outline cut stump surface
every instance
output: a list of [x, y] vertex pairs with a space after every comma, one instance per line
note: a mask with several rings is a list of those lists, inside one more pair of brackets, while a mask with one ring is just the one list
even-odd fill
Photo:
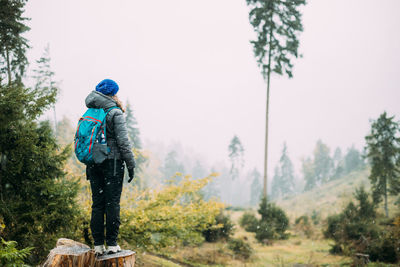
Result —
[[124, 250], [120, 252], [99, 257], [96, 258], [94, 252], [86, 245], [72, 240], [66, 239], [60, 239], [57, 243], [57, 247], [51, 250], [46, 261], [43, 265], [43, 267], [112, 267], [116, 266], [121, 267], [134, 267], [135, 263], [135, 259], [136, 253], [132, 251], [128, 250]]

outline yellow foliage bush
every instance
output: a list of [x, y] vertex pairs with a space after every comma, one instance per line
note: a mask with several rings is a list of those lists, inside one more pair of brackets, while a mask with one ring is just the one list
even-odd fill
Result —
[[216, 200], [205, 201], [201, 196], [200, 190], [217, 175], [213, 174], [205, 178], [194, 180], [189, 176], [183, 176], [177, 173], [178, 183], [171, 182], [160, 189], [147, 189], [143, 191], [138, 190], [136, 187], [128, 193], [124, 193], [121, 202], [121, 216], [120, 239], [128, 243], [133, 246], [148, 249], [160, 248], [170, 246], [176, 246], [183, 243], [190, 244], [196, 244], [202, 242], [204, 239], [201, 232], [215, 222], [215, 218], [220, 212], [224, 205]]

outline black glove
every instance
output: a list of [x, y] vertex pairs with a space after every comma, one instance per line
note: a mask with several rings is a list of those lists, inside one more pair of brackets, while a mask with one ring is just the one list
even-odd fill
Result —
[[134, 177], [134, 168], [128, 168], [128, 177], [129, 175], [128, 183], [130, 183]]

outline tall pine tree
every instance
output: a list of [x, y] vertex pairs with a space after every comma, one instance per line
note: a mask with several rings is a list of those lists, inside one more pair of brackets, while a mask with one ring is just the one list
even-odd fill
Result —
[[267, 83], [266, 116], [265, 148], [264, 171], [264, 197], [267, 197], [268, 145], [268, 130], [270, 79], [272, 72], [281, 75], [285, 74], [290, 78], [292, 77], [293, 59], [297, 58], [299, 45], [298, 34], [303, 31], [301, 19], [301, 14], [299, 10], [300, 6], [305, 5], [305, 0], [292, 0], [288, 1], [272, 0], [246, 0], [247, 4], [250, 8], [249, 19], [257, 35], [257, 39], [251, 42], [253, 46], [254, 54], [263, 76]]
[[28, 61], [25, 54], [27, 48], [29, 48], [28, 41], [22, 37], [22, 34], [30, 29], [30, 28], [23, 23], [28, 19], [22, 16], [26, 0], [0, 0], [0, 79], [0, 84], [2, 84], [6, 77], [10, 86], [13, 81], [20, 82], [23, 75], [28, 64]]
[[233, 181], [239, 177], [240, 171], [244, 165], [244, 157], [243, 159], [244, 153], [244, 149], [239, 138], [235, 135], [232, 139], [230, 143], [228, 148], [230, 161], [231, 161], [231, 166], [230, 173]]
[[23, 20], [22, 15], [25, 1], [0, 1], [0, 63], [2, 67], [0, 71], [0, 77], [8, 77], [8, 83], [0, 82], [0, 213], [6, 227], [1, 235], [6, 239], [17, 241], [21, 247], [35, 247], [27, 262], [36, 264], [45, 257], [50, 247], [54, 246], [56, 239], [62, 236], [72, 238], [76, 236], [80, 210], [74, 201], [78, 191], [78, 183], [65, 179], [64, 164], [70, 152], [70, 147], [61, 149], [57, 144], [51, 128], [48, 122], [37, 122], [39, 116], [54, 104], [57, 92], [52, 88], [44, 86], [37, 86], [31, 89], [24, 87], [21, 80], [27, 63], [25, 50], [28, 46], [26, 40], [19, 35], [29, 28], [22, 24]]
[[136, 165], [136, 169], [135, 167], [136, 172], [135, 177], [134, 184], [140, 187], [144, 186], [142, 180], [141, 182], [141, 177], [145, 166], [148, 160], [143, 153], [142, 148], [142, 142], [140, 136], [140, 131], [138, 127], [138, 123], [136, 118], [134, 115], [133, 110], [128, 100], [126, 106], [126, 123], [129, 137], [132, 143], [134, 150]]
[[[48, 44], [41, 58], [36, 61], [37, 65], [37, 69], [34, 70], [35, 75], [33, 76], [36, 80], [36, 85], [35, 83], [36, 88], [44, 88], [49, 91], [54, 92], [57, 94], [59, 90], [58, 82], [55, 81], [55, 74], [51, 68], [50, 48]], [[56, 107], [54, 102], [53, 106], [54, 122], [54, 126], [55, 136], [57, 136], [57, 126]]]
[[371, 180], [374, 203], [380, 203], [384, 197], [384, 204], [386, 216], [389, 216], [387, 195], [389, 194], [396, 195], [400, 193], [400, 143], [399, 132], [400, 128], [399, 123], [395, 122], [393, 117], [388, 117], [385, 111], [378, 119], [372, 122], [370, 134], [365, 137], [366, 141], [366, 146], [367, 156], [371, 166], [371, 172], [369, 178]]

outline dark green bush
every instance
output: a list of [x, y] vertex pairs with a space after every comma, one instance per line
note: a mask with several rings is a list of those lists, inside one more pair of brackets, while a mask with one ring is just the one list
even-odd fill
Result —
[[303, 215], [301, 216], [297, 218], [296, 217], [295, 224], [296, 225], [300, 224], [309, 225], [309, 217], [307, 215]]
[[311, 219], [314, 225], [318, 225], [320, 222], [320, 216], [319, 212], [316, 211], [314, 209], [311, 215]]
[[285, 234], [289, 224], [289, 220], [284, 211], [273, 203], [266, 200], [266, 198], [263, 198], [260, 204], [258, 211], [261, 216], [261, 220], [259, 222], [258, 227], [256, 231], [256, 238], [259, 242], [263, 242], [267, 239], [284, 239], [288, 238], [288, 234]]
[[313, 230], [309, 220], [309, 217], [306, 215], [305, 215], [298, 217], [295, 221], [295, 229], [302, 232], [306, 235], [307, 238], [311, 238], [311, 237], [313, 234]]
[[5, 240], [1, 238], [0, 241], [0, 265], [3, 266], [27, 266], [29, 265], [24, 265], [24, 260], [28, 257], [30, 253], [33, 248], [31, 248], [17, 249], [17, 242], [13, 241], [5, 241]]
[[394, 223], [383, 222], [382, 224], [377, 224], [375, 206], [369, 199], [369, 196], [362, 187], [356, 190], [355, 197], [358, 201], [357, 205], [351, 202], [342, 213], [327, 217], [327, 227], [324, 232], [324, 236], [334, 240], [335, 242], [330, 251], [335, 254], [343, 253], [351, 257], [355, 253], [359, 253], [368, 254], [371, 261], [376, 261], [392, 263], [398, 262], [399, 258], [400, 243], [396, 233], [396, 226], [390, 226]]
[[259, 224], [259, 222], [258, 220], [253, 213], [249, 212], [245, 212], [242, 216], [239, 221], [240, 226], [244, 228], [246, 231], [251, 232], [256, 232]]
[[[207, 242], [215, 242], [222, 239], [229, 239], [229, 237], [233, 234], [234, 230], [234, 225], [230, 217], [222, 212], [220, 214], [216, 216], [214, 225], [210, 225], [208, 229], [202, 232], [202, 233], [204, 237]], [[222, 224], [222, 227], [217, 226]]]
[[235, 254], [235, 256], [239, 256], [240, 258], [247, 259], [252, 255], [253, 251], [252, 247], [246, 242], [244, 240], [235, 238], [233, 238], [228, 241], [228, 248], [232, 250]]

